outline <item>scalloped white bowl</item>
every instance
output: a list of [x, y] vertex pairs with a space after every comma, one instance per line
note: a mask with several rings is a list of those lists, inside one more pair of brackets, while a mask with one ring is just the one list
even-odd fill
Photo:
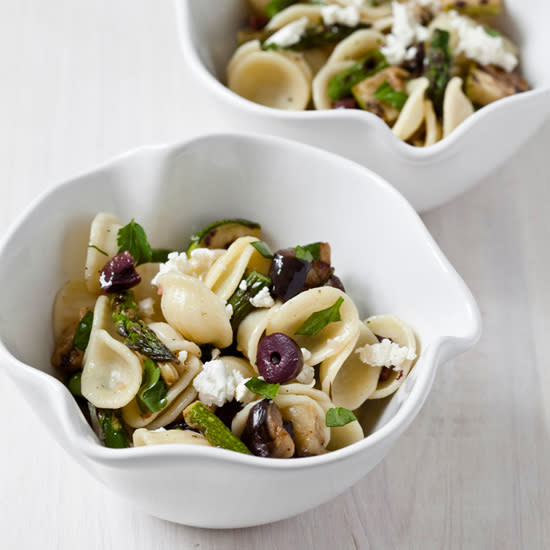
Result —
[[181, 71], [189, 69], [204, 96], [208, 97], [219, 121], [219, 129], [253, 132], [295, 139], [341, 155], [374, 170], [398, 189], [418, 211], [424, 211], [449, 201], [479, 182], [507, 159], [531, 136], [550, 113], [550, 64], [546, 58], [550, 48], [550, 34], [546, 29], [550, 16], [550, 3], [546, 0], [504, 0], [505, 13], [499, 26], [521, 47], [521, 70], [533, 90], [497, 102], [476, 112], [448, 137], [430, 148], [415, 148], [396, 138], [384, 122], [370, 113], [358, 110], [342, 110], [294, 112], [273, 109], [256, 104], [235, 94], [224, 85], [226, 65], [234, 50], [237, 30], [243, 24], [246, 7], [246, 0], [174, 0], [182, 49], [186, 63]]
[[[474, 344], [480, 333], [480, 313], [468, 289], [441, 252], [414, 210], [397, 191], [375, 174], [343, 158], [288, 140], [240, 135], [212, 135], [175, 145], [139, 149], [52, 189], [39, 198], [11, 229], [0, 247], [0, 287], [3, 293], [0, 314], [0, 366], [16, 383], [28, 403], [57, 442], [100, 482], [152, 515], [190, 525], [213, 528], [250, 526], [286, 518], [323, 503], [348, 488], [376, 465], [413, 420], [429, 394], [438, 366]], [[101, 445], [68, 390], [53, 375], [50, 359], [52, 350], [51, 309], [56, 290], [68, 279], [82, 277], [90, 221], [98, 211], [109, 211], [124, 220], [134, 218], [145, 227], [153, 246], [183, 248], [190, 234], [209, 221], [226, 217], [244, 217], [262, 222], [266, 240], [276, 247], [320, 240], [331, 242], [334, 264], [364, 319], [369, 315], [390, 312], [407, 319], [418, 335], [421, 354], [411, 374], [393, 398], [372, 403], [360, 418], [371, 434], [355, 445], [322, 456], [291, 460], [264, 459], [215, 448], [174, 445], [111, 450]]]

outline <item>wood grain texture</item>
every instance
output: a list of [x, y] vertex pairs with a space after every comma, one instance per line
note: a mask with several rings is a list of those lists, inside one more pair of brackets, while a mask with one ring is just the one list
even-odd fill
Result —
[[[299, 548], [332, 549], [541, 549], [550, 547], [550, 362], [546, 350], [550, 328], [550, 218], [547, 206], [550, 202], [550, 126], [548, 122], [506, 165], [465, 196], [424, 216], [426, 224], [478, 300], [483, 315], [484, 335], [476, 348], [440, 369], [429, 399], [415, 422], [378, 467], [342, 496], [310, 512], [276, 524], [241, 530], [209, 531], [171, 524], [139, 513], [94, 481], [50, 440], [11, 382], [0, 372], [0, 416], [4, 418], [0, 459], [0, 522], [3, 548], [82, 549], [280, 549]], [[0, 65], [3, 77], [0, 89], [0, 228], [2, 235], [21, 211], [45, 189], [118, 153], [142, 144], [174, 141], [220, 127], [218, 113], [209, 110], [200, 119], [194, 114], [206, 108], [180, 57], [171, 3], [148, 0], [48, 0], [0, 0]]]

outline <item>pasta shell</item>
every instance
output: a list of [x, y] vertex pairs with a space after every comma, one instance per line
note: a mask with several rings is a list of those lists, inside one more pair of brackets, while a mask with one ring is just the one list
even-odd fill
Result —
[[[384, 3], [378, 6], [362, 5], [359, 9], [361, 16], [361, 21], [365, 22], [369, 22], [373, 21], [390, 16], [391, 16], [392, 10], [391, 3]], [[351, 5], [356, 5], [355, 2], [351, 4], [349, 0], [328, 0], [328, 4], [338, 4], [345, 7]]]
[[327, 62], [327, 64], [343, 61], [355, 61], [361, 58], [371, 51], [380, 47], [385, 41], [385, 36], [376, 30], [368, 29], [359, 29], [337, 44]]
[[441, 128], [436, 116], [431, 100], [426, 99], [424, 103], [424, 111], [425, 133], [425, 141], [424, 145], [427, 146], [434, 144], [441, 139]]
[[207, 439], [202, 435], [193, 431], [176, 429], [171, 430], [153, 431], [143, 428], [141, 428], [134, 431], [133, 436], [133, 443], [135, 447], [150, 445], [169, 444], [181, 444], [211, 446]]
[[328, 95], [328, 86], [332, 77], [353, 65], [353, 61], [349, 60], [350, 61], [339, 61], [332, 63], [327, 63], [317, 74], [314, 79], [312, 84], [313, 100], [314, 107], [318, 110], [331, 109], [333, 104], [331, 99]]
[[274, 308], [266, 309], [258, 309], [248, 314], [239, 325], [236, 338], [237, 344], [237, 349], [243, 353], [248, 358], [250, 362], [257, 371], [256, 364], [257, 352], [258, 344], [266, 328], [270, 314], [279, 306], [275, 305]]
[[224, 300], [218, 296], [203, 282], [193, 277], [172, 272], [168, 272], [160, 277], [159, 284], [162, 289], [161, 308], [166, 321], [187, 339], [200, 344], [211, 343], [222, 348], [229, 346], [233, 338], [232, 330]]
[[446, 137], [467, 118], [474, 112], [474, 108], [471, 102], [462, 90], [462, 79], [459, 77], [453, 77], [447, 85], [445, 92], [443, 106], [443, 136]]
[[307, 17], [311, 25], [318, 23], [322, 21], [321, 6], [301, 4], [295, 4], [281, 11], [273, 17], [271, 19], [265, 28], [270, 31], [279, 29], [296, 20]]
[[204, 281], [206, 286], [224, 301], [228, 300], [236, 290], [247, 268], [258, 271], [264, 274], [268, 272], [271, 261], [263, 257], [251, 244], [259, 239], [249, 236], [241, 237], [232, 243], [228, 249], [226, 254], [216, 260], [208, 272]]
[[[289, 300], [270, 316], [266, 329], [266, 333], [282, 332], [295, 340], [299, 347], [307, 348], [311, 353], [310, 364], [315, 365], [336, 354], [357, 338], [359, 331], [357, 310], [353, 302], [344, 292], [332, 287], [325, 286], [308, 290], [301, 293]], [[305, 321], [314, 313], [333, 306], [339, 298], [343, 298], [343, 302], [340, 307], [340, 321], [329, 323], [315, 335], [299, 335], [295, 333]]]
[[55, 341], [57, 342], [65, 329], [75, 323], [80, 317], [80, 312], [82, 308], [93, 310], [97, 297], [95, 294], [91, 294], [88, 290], [86, 281], [82, 280], [69, 280], [57, 293], [54, 302], [52, 321], [54, 337]]
[[104, 213], [97, 214], [92, 222], [90, 231], [89, 244], [94, 246], [105, 252], [107, 256], [95, 248], [88, 247], [87, 252], [84, 275], [89, 293], [99, 294], [101, 291], [99, 280], [99, 275], [103, 267], [111, 257], [117, 254], [118, 250], [117, 237], [118, 231], [122, 226], [118, 218], [110, 214]]
[[287, 56], [274, 51], [263, 51], [250, 53], [234, 66], [232, 70], [228, 75], [228, 87], [237, 94], [251, 101], [268, 107], [286, 110], [304, 110], [308, 105], [311, 93], [310, 87], [311, 81], [304, 75], [303, 68]]
[[136, 400], [132, 400], [122, 409], [122, 416], [125, 422], [131, 427], [136, 428], [149, 427], [149, 429], [155, 429], [168, 424], [177, 418], [181, 411], [196, 398], [197, 393], [192, 385], [192, 380], [201, 371], [201, 362], [195, 356], [190, 356], [181, 369], [180, 377], [168, 390], [166, 395], [167, 405], [159, 411], [154, 413], [148, 411], [144, 413], [140, 408]]
[[359, 347], [369, 344], [378, 344], [378, 339], [364, 323], [359, 323], [359, 336], [356, 342], [353, 342], [337, 355], [324, 361], [321, 365], [320, 372], [321, 386], [323, 391], [330, 395], [335, 406], [354, 410], [361, 406], [376, 389], [381, 367], [366, 366], [355, 351]]
[[[368, 326], [372, 333], [381, 338], [388, 338], [400, 346], [405, 347], [416, 353], [416, 338], [411, 328], [402, 320], [392, 315], [380, 315], [371, 317], [366, 321]], [[379, 399], [390, 395], [396, 391], [406, 378], [415, 360], [406, 359], [400, 366], [400, 371], [392, 368], [389, 378], [383, 382], [379, 381], [375, 392], [370, 395], [369, 399]]]
[[326, 450], [333, 451], [342, 448], [364, 439], [364, 432], [359, 422], [356, 420], [343, 426], [331, 428], [331, 437]]
[[425, 77], [421, 77], [410, 81], [407, 85], [409, 96], [399, 115], [399, 116], [392, 129], [393, 133], [399, 138], [405, 141], [411, 137], [421, 125], [424, 119], [424, 98], [425, 92], [429, 85], [429, 80]]
[[287, 394], [282, 393], [275, 396], [273, 400], [281, 412], [283, 419], [292, 422], [295, 437], [296, 449], [298, 456], [309, 456], [323, 454], [326, 452], [326, 447], [329, 443], [331, 435], [331, 430], [326, 426], [325, 415], [326, 413], [318, 402], [307, 395]]
[[141, 362], [138, 358], [127, 346], [111, 337], [105, 329], [93, 329], [84, 358], [84, 366], [81, 381], [82, 395], [95, 406], [99, 408], [117, 409], [126, 405], [133, 399], [140, 387], [142, 378], [142, 367]]
[[228, 80], [232, 78], [231, 74], [234, 74], [235, 67], [244, 59], [251, 53], [261, 51], [261, 46], [259, 40], [253, 40], [246, 42], [237, 48], [230, 60], [227, 67], [227, 74]]

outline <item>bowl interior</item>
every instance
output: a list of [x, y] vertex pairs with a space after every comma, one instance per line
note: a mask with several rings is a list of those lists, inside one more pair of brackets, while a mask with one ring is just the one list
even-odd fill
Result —
[[413, 209], [399, 194], [369, 171], [338, 157], [294, 142], [242, 136], [211, 136], [175, 147], [146, 149], [124, 157], [114, 163], [53, 189], [37, 202], [7, 238], [0, 253], [0, 284], [3, 291], [3, 306], [0, 312], [0, 337], [7, 350], [21, 362], [54, 375], [49, 359], [52, 351], [51, 311], [55, 293], [66, 280], [82, 277], [90, 221], [99, 210], [114, 213], [125, 223], [133, 218], [143, 225], [153, 246], [183, 250], [191, 233], [212, 220], [230, 217], [243, 217], [261, 222], [265, 239], [274, 249], [323, 240], [331, 244], [336, 272], [357, 304], [361, 319], [374, 314], [393, 313], [408, 321], [417, 333], [422, 353], [405, 390], [363, 419], [371, 431], [393, 417], [421, 374], [435, 371], [436, 359], [426, 351], [439, 345], [444, 337], [472, 339], [477, 327], [477, 310], [465, 286], [442, 255]]
[[[178, 3], [184, 3], [189, 15], [189, 23], [186, 27], [190, 34], [190, 39], [201, 62], [214, 77], [224, 83], [227, 63], [236, 48], [236, 33], [244, 24], [246, 14], [250, 13], [246, 0], [226, 0], [222, 2], [215, 0], [202, 0], [198, 2], [191, 0], [174, 0]], [[550, 17], [550, 4], [545, 0], [505, 0], [503, 13], [499, 17], [496, 25], [520, 47], [521, 71], [532, 88], [550, 87], [550, 64], [546, 62], [545, 55], [550, 49], [550, 34], [546, 32], [545, 26]]]

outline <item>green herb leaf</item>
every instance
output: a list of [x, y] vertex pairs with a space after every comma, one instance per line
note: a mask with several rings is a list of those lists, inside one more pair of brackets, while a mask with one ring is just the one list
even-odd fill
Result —
[[278, 13], [284, 9], [296, 3], [301, 0], [271, 0], [267, 5], [265, 9], [265, 14], [266, 12], [267, 17], [271, 18]]
[[168, 255], [173, 251], [170, 249], [152, 249], [151, 262], [155, 262], [156, 263], [158, 262], [163, 263], [167, 261], [168, 259]]
[[326, 416], [326, 427], [339, 427], [344, 426], [351, 422], [355, 421], [357, 419], [353, 412], [343, 407], [339, 407], [335, 408], [331, 408], [327, 411]]
[[82, 372], [78, 372], [72, 376], [69, 380], [67, 384], [68, 388], [73, 395], [78, 397], [82, 397], [81, 386], [81, 382]]
[[493, 37], [500, 37], [501, 35], [502, 34], [498, 31], [494, 29], [486, 27], [484, 27], [485, 32], [490, 36]]
[[248, 380], [244, 385], [252, 392], [265, 397], [268, 399], [273, 399], [277, 395], [280, 385], [279, 383], [272, 384], [265, 381], [257, 377], [253, 377]]
[[112, 315], [116, 330], [120, 335], [124, 337], [124, 343], [131, 349], [137, 351], [155, 361], [159, 361], [178, 362], [177, 358], [162, 342], [157, 336], [139, 317], [138, 307], [132, 292], [124, 292], [126, 293], [113, 294], [111, 298], [112, 311]]
[[308, 261], [319, 260], [321, 253], [321, 242], [316, 242], [306, 245], [302, 246], [298, 246], [295, 248], [296, 252], [296, 257]]
[[88, 248], [92, 248], [96, 250], [102, 254], [108, 257], [109, 256], [108, 253], [101, 249], [95, 245], [89, 243]]
[[89, 341], [93, 320], [93, 311], [88, 311], [82, 318], [79, 323], [76, 330], [73, 338], [72, 347], [82, 351], [86, 350]]
[[375, 96], [378, 100], [387, 102], [393, 106], [400, 111], [402, 109], [408, 98], [408, 94], [402, 91], [395, 90], [387, 81], [384, 81], [377, 89], [375, 92]]
[[162, 378], [160, 368], [151, 359], [146, 358], [144, 362], [144, 369], [142, 383], [136, 397], [136, 401], [142, 411], [158, 412], [164, 408], [167, 404], [167, 388], [166, 384]]
[[251, 243], [251, 244], [264, 258], [271, 259], [273, 258], [273, 253], [268, 245], [263, 241], [258, 240]]
[[343, 297], [339, 297], [333, 305], [325, 309], [313, 313], [298, 329], [294, 334], [301, 335], [316, 335], [331, 322], [336, 322], [341, 320], [340, 313], [340, 307], [344, 300]]
[[118, 254], [127, 251], [130, 253], [134, 260], [136, 266], [153, 261], [152, 260], [152, 250], [149, 244], [144, 230], [141, 225], [140, 225], [132, 219], [127, 225], [118, 230], [117, 243], [119, 247]]
[[114, 411], [98, 409], [97, 411], [97, 415], [104, 434], [104, 440], [107, 447], [114, 448], [124, 448], [129, 447], [129, 437], [127, 432], [117, 415]]

